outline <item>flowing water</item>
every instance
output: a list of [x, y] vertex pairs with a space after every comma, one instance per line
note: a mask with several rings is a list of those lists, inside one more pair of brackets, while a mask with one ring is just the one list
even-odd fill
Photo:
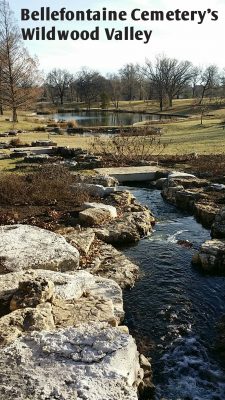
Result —
[[[225, 400], [225, 373], [213, 351], [213, 343], [216, 333], [216, 325], [221, 317], [225, 312], [225, 278], [205, 275], [191, 265], [192, 254], [202, 242], [210, 238], [210, 232], [197, 223], [193, 217], [179, 211], [174, 207], [164, 202], [159, 191], [149, 189], [129, 188], [140, 202], [146, 204], [151, 209], [158, 220], [154, 234], [140, 241], [136, 246], [125, 249], [124, 253], [139, 264], [141, 269], [141, 278], [131, 290], [125, 291], [124, 297], [126, 316], [126, 323], [129, 327], [131, 332], [144, 347], [145, 354], [151, 357], [156, 388], [154, 400]], [[193, 243], [193, 249], [183, 248], [176, 241], [180, 239], [188, 240]]]

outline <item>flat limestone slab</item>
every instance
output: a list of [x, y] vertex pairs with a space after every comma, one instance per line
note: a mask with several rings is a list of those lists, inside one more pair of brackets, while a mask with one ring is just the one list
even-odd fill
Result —
[[162, 172], [166, 171], [162, 168], [157, 166], [141, 166], [139, 167], [128, 167], [98, 168], [94, 170], [100, 174], [101, 174], [113, 176], [115, 178], [120, 182], [118, 183], [133, 181], [152, 181], [156, 179], [157, 179], [157, 177], [156, 173], [158, 172]]
[[95, 323], [74, 328], [70, 328], [49, 332], [44, 331], [32, 333], [26, 337], [19, 338], [12, 344], [0, 350], [0, 373], [1, 377], [0, 398], [10, 400], [42, 400], [46, 399], [79, 400], [138, 400], [136, 384], [140, 371], [139, 357], [134, 339], [121, 327], [113, 328], [103, 323]]

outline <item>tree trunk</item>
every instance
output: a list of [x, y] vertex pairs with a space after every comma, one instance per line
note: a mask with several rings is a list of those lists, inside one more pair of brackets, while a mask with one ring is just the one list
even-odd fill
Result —
[[18, 122], [17, 109], [16, 107], [13, 107], [13, 121], [14, 123]]
[[4, 115], [3, 106], [1, 103], [0, 108], [0, 115]]
[[206, 85], [205, 87], [204, 85], [201, 98], [199, 102], [199, 105], [201, 105], [204, 98], [205, 93], [206, 89]]
[[160, 98], [160, 111], [163, 111], [163, 98]]

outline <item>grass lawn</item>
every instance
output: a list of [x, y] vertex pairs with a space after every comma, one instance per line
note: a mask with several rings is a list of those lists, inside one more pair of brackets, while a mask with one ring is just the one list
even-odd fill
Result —
[[[203, 125], [200, 125], [200, 116], [193, 113], [191, 119], [183, 119], [179, 121], [169, 121], [162, 123], [157, 123], [157, 127], [163, 127], [163, 132], [161, 139], [162, 143], [168, 144], [163, 153], [170, 155], [191, 153], [195, 152], [199, 154], [218, 154], [225, 153], [225, 130], [222, 125], [225, 120], [225, 108], [210, 111], [211, 116], [204, 117], [203, 121]], [[79, 147], [89, 149], [93, 138], [80, 135], [69, 136], [71, 135], [51, 135], [46, 132], [38, 132], [33, 130], [47, 122], [35, 117], [32, 113], [24, 112], [19, 113], [19, 123], [14, 125], [10, 121], [6, 121], [10, 115], [7, 111], [5, 115], [0, 117], [0, 133], [12, 129], [17, 129], [26, 130], [19, 137], [23, 143], [30, 143], [36, 140], [44, 140], [51, 139], [59, 146]], [[193, 100], [174, 100], [174, 108], [169, 112], [176, 113], [186, 113], [193, 105]], [[0, 160], [0, 170], [12, 170], [15, 166], [18, 160]], [[140, 101], [136, 101], [132, 103], [132, 109], [143, 109], [143, 105], [147, 106], [147, 102]], [[148, 106], [153, 111], [157, 104], [154, 102], [148, 102]], [[126, 108], [129, 106], [130, 102], [121, 102], [119, 107]], [[2, 137], [0, 142], [9, 142], [13, 137], [8, 138]]]
[[181, 122], [177, 122], [171, 123], [164, 125], [164, 133], [162, 136], [162, 142], [169, 144], [165, 151], [166, 154], [183, 154], [196, 152], [200, 154], [218, 154], [225, 153], [225, 129], [222, 128], [220, 119], [209, 119], [204, 121], [203, 125], [200, 125], [200, 120], [186, 120]]

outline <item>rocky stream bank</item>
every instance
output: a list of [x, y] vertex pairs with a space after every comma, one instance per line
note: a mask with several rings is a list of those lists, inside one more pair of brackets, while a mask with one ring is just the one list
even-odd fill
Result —
[[120, 244], [136, 243], [143, 236], [150, 234], [155, 221], [153, 216], [147, 208], [139, 204], [128, 191], [118, 191], [115, 186], [105, 187], [96, 183], [76, 183], [76, 185], [86, 185], [86, 190], [99, 195], [99, 203], [85, 203], [79, 214], [79, 224], [74, 227], [63, 227], [53, 232], [33, 226], [17, 224], [0, 226], [0, 374], [1, 378], [0, 399], [42, 399], [133, 400], [138, 399], [138, 393], [150, 393], [152, 389], [152, 375], [150, 361], [138, 353], [136, 344], [127, 327], [122, 325], [124, 316], [122, 292], [122, 288], [133, 286], [139, 274], [139, 268], [122, 254], [116, 247]]

